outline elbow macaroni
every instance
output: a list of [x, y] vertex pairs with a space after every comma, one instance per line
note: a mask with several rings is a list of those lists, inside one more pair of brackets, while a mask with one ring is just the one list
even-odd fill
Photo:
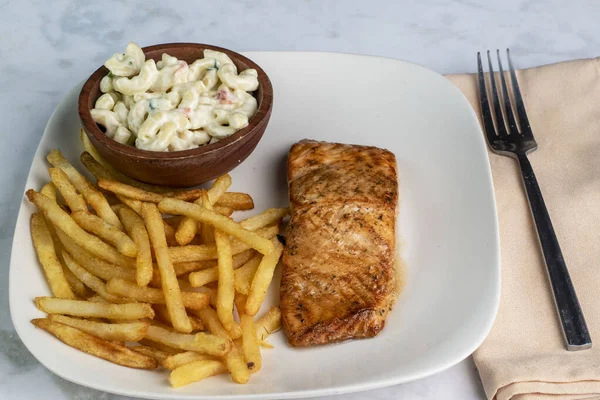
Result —
[[248, 121], [257, 111], [257, 100], [250, 93], [258, 88], [258, 75], [255, 69], [247, 69], [239, 73], [232, 60], [224, 53], [206, 49], [203, 57], [190, 64], [164, 53], [160, 61], [146, 60], [142, 49], [134, 43], [129, 43], [124, 54], [115, 54], [104, 64], [111, 72], [101, 80], [100, 89], [104, 94], [96, 101], [92, 116], [96, 123], [103, 126], [108, 136], [123, 144], [134, 144], [137, 148], [153, 151], [178, 151], [190, 149], [222, 140], [248, 125]]

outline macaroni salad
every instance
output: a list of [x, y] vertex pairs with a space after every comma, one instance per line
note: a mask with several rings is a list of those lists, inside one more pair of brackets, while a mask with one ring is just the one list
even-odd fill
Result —
[[175, 151], [191, 149], [207, 144], [214, 143], [229, 136], [248, 125], [249, 120], [257, 111], [257, 101], [250, 93], [258, 88], [257, 70], [249, 69], [239, 72], [231, 59], [225, 53], [204, 49], [203, 57], [190, 64], [164, 53], [160, 61], [146, 60], [143, 51], [137, 44], [129, 43], [124, 54], [114, 54], [104, 65], [111, 72], [100, 81], [101, 94], [90, 113], [97, 124], [104, 126], [106, 135], [123, 144], [133, 144], [140, 149], [154, 151]]

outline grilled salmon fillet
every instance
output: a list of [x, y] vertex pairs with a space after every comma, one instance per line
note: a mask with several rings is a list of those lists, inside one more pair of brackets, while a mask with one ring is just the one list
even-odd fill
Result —
[[395, 250], [395, 233], [398, 193], [397, 167], [394, 153], [379, 148], [304, 140], [292, 146], [288, 158], [287, 169], [291, 210], [291, 218], [288, 224], [280, 290], [280, 306], [282, 313], [282, 325], [291, 346], [309, 346], [377, 335], [384, 326], [386, 317], [394, 302], [396, 293]]

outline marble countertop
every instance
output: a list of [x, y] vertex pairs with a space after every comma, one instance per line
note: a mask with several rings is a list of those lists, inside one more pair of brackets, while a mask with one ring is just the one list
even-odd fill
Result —
[[[473, 72], [475, 68], [475, 53], [480, 50], [510, 47], [518, 68], [578, 58], [600, 56], [600, 40], [597, 36], [597, 16], [600, 12], [600, 3], [590, 0], [567, 6], [560, 0], [509, 0], [490, 2], [482, 0], [344, 1], [295, 0], [279, 1], [247, 0], [211, 2], [180, 0], [169, 7], [166, 1], [90, 1], [0, 0], [0, 135], [4, 144], [0, 149], [4, 167], [0, 171], [0, 258], [0, 399], [125, 399], [124, 397], [90, 390], [59, 378], [42, 367], [24, 347], [12, 327], [8, 304], [8, 269], [13, 230], [31, 159], [48, 118], [59, 101], [74, 84], [85, 78], [112, 53], [123, 48], [129, 40], [143, 45], [181, 41], [210, 43], [240, 51], [261, 50], [283, 50], [330, 51], [376, 55], [406, 60], [423, 65], [441, 73]], [[444, 372], [412, 383], [351, 395], [328, 397], [323, 399], [436, 399], [479, 400], [485, 398], [473, 360], [468, 359]]]

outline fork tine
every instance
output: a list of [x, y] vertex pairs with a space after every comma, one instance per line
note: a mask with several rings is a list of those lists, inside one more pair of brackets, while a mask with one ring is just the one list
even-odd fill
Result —
[[499, 70], [499, 75], [500, 73], [502, 91], [504, 100], [504, 105], [505, 113], [508, 119], [509, 131], [510, 134], [519, 134], [519, 132], [513, 111], [507, 87], [505, 78], [505, 74], [502, 65], [500, 54], [497, 48], [497, 55]]
[[484, 130], [488, 140], [491, 147], [493, 142], [498, 138], [496, 134], [493, 122], [493, 118], [491, 112], [487, 94], [486, 87], [485, 76], [483, 70], [480, 52], [478, 52], [477, 55], [478, 67], [478, 71], [479, 93], [482, 116], [484, 126]]
[[498, 93], [495, 81], [495, 77], [491, 59], [489, 49], [487, 55], [489, 67], [489, 71], [492, 91], [492, 99], [494, 107], [494, 111], [496, 119], [496, 128], [499, 136], [504, 137], [508, 136], [503, 116]]
[[521, 129], [521, 133], [527, 138], [533, 139], [533, 136], [527, 116], [523, 100], [516, 76], [516, 75], [511, 59], [510, 55], [510, 51], [511, 50], [507, 49], [507, 56], [509, 68], [513, 89], [514, 96], [517, 113], [519, 120]]

